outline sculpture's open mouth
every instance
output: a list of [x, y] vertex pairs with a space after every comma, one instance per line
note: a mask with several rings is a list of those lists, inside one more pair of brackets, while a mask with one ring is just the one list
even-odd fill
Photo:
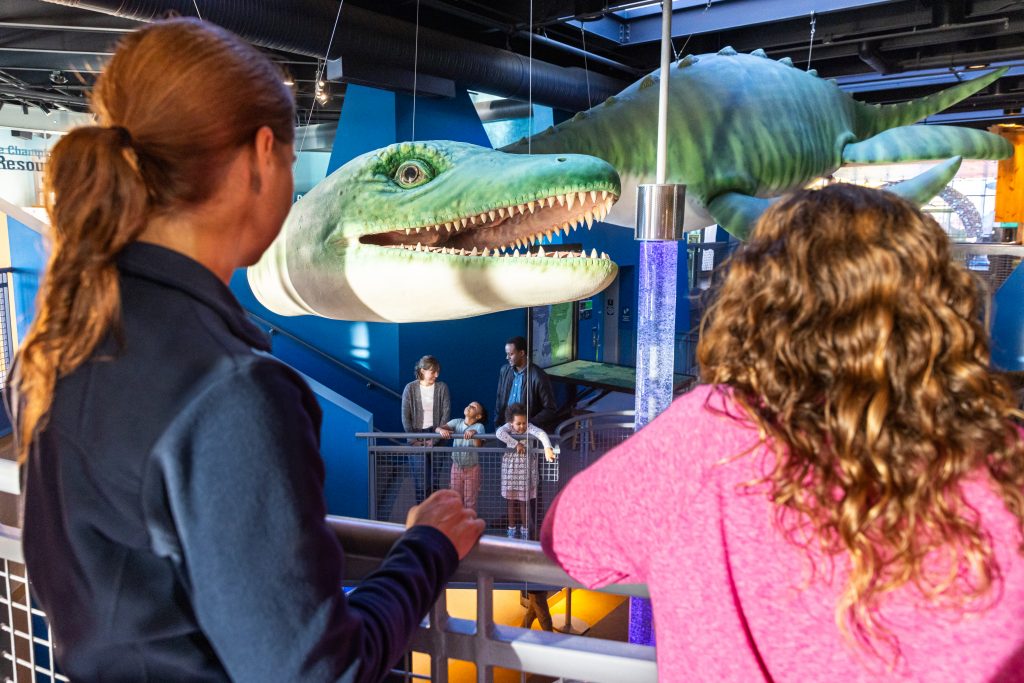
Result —
[[608, 259], [607, 254], [599, 255], [594, 249], [589, 256], [585, 252], [546, 251], [541, 247], [535, 252], [520, 253], [519, 248], [541, 243], [546, 237], [549, 243], [556, 234], [568, 235], [583, 225], [590, 227], [594, 221], [602, 220], [616, 200], [618, 195], [607, 190], [581, 190], [552, 195], [519, 204], [500, 206], [473, 214], [422, 226], [362, 236], [359, 241], [363, 244], [432, 253], [484, 257], [517, 257], [527, 255], [533, 257], [560, 258], [583, 257]]

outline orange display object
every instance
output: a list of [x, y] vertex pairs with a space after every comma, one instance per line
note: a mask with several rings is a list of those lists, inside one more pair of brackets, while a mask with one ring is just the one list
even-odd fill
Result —
[[996, 191], [995, 218], [997, 222], [1018, 224], [1018, 243], [1022, 236], [1019, 226], [1024, 223], [1024, 126], [1014, 124], [993, 126], [989, 131], [1007, 139], [1014, 147], [1014, 156], [999, 162]]

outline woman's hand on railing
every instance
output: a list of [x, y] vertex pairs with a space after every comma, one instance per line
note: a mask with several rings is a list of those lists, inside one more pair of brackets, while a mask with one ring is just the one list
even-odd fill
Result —
[[434, 493], [422, 503], [410, 509], [406, 522], [407, 527], [422, 525], [434, 527], [446, 535], [455, 547], [460, 560], [465, 557], [477, 542], [486, 527], [485, 522], [477, 518], [474, 510], [464, 507], [458, 494], [450, 489], [444, 489]]
[[438, 434], [439, 434], [445, 439], [451, 438], [452, 430], [446, 427], [438, 427], [436, 430]]

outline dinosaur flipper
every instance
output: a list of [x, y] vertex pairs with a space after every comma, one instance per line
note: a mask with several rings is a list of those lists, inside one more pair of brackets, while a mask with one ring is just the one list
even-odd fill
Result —
[[988, 132], [969, 128], [934, 125], [914, 125], [889, 129], [862, 142], [848, 144], [843, 150], [843, 163], [892, 163], [949, 158], [955, 156], [971, 159], [998, 159], [1007, 158], [1013, 154], [1013, 147], [1006, 139]]
[[739, 239], [744, 240], [750, 235], [757, 220], [775, 199], [760, 198], [735, 192], [727, 192], [717, 196], [707, 204], [708, 211], [714, 220], [724, 229], [732, 235]]
[[[744, 240], [750, 235], [758, 219], [777, 198], [759, 198], [735, 192], [726, 192], [716, 197], [708, 203], [708, 211], [714, 220], [729, 233], [739, 239]], [[885, 190], [901, 197], [919, 206], [923, 205], [940, 193], [956, 174], [963, 160], [959, 157], [954, 157], [943, 162], [912, 178], [885, 188]]]
[[962, 159], [958, 157], [954, 157], [931, 168], [915, 177], [885, 188], [886, 191], [893, 193], [921, 207], [940, 193], [956, 174], [960, 167]]
[[976, 78], [963, 82], [934, 94], [904, 103], [879, 106], [856, 102], [856, 134], [858, 139], [864, 140], [885, 130], [918, 122], [931, 115], [942, 111], [976, 93], [996, 80], [1007, 72], [1008, 67], [1002, 67]]

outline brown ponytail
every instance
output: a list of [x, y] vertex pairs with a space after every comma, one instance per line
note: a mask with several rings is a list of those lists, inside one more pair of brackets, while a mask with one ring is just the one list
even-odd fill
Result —
[[45, 425], [57, 380], [83, 364], [107, 335], [118, 333], [121, 301], [116, 256], [143, 231], [151, 217], [201, 204], [218, 188], [224, 167], [241, 146], [251, 143], [260, 127], [270, 127], [279, 143], [292, 144], [294, 137], [294, 103], [277, 66], [255, 49], [223, 29], [191, 19], [176, 19], [154, 24], [127, 36], [96, 83], [91, 100], [99, 125], [72, 130], [54, 148], [45, 174], [46, 202], [52, 228], [51, 252], [37, 302], [37, 315], [18, 353], [13, 380], [19, 461], [27, 457], [32, 440]]

